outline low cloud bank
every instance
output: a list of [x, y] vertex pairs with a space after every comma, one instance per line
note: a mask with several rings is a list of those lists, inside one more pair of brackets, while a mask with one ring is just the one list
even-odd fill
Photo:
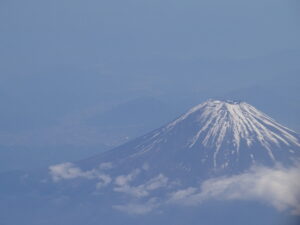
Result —
[[203, 182], [200, 188], [191, 187], [171, 193], [169, 202], [184, 205], [196, 205], [201, 204], [205, 201], [210, 199], [229, 200], [255, 200], [262, 201], [274, 207], [280, 211], [289, 210], [293, 214], [300, 215], [300, 167], [288, 168], [290, 169], [279, 167], [275, 168], [255, 167], [249, 172], [229, 177], [225, 177], [210, 179]]
[[[177, 190], [173, 183], [169, 178], [162, 174], [157, 175], [145, 182], [137, 185], [132, 185], [132, 182], [136, 180], [141, 173], [148, 170], [149, 166], [136, 169], [127, 174], [113, 177], [102, 171], [112, 168], [110, 163], [101, 164], [97, 169], [83, 171], [71, 163], [64, 163], [49, 167], [50, 174], [54, 182], [78, 178], [89, 179], [97, 179], [96, 188], [101, 188], [110, 184], [115, 192], [122, 193], [127, 195], [132, 198], [126, 205], [114, 205], [113, 208], [132, 214], [145, 214], [161, 206], [171, 204], [175, 204], [183, 206], [194, 206], [202, 204], [209, 200], [254, 200], [263, 202], [274, 207], [280, 211], [288, 211], [292, 214], [296, 215], [300, 215], [300, 165], [290, 168], [286, 168], [278, 166], [274, 168], [262, 167], [254, 167], [248, 172], [241, 174], [228, 177], [221, 177], [209, 179], [204, 181], [197, 187], [189, 187]], [[161, 189], [158, 196], [153, 195], [157, 189]]]

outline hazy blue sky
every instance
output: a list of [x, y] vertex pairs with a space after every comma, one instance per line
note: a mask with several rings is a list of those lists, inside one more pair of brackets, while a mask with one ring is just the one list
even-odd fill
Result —
[[[100, 0], [1, 0], [0, 5], [0, 97], [1, 104], [0, 121], [1, 138], [22, 133], [22, 141], [33, 130], [39, 133], [53, 126], [59, 126], [67, 120], [77, 124], [81, 112], [105, 111], [131, 100], [151, 97], [168, 104], [170, 114], [165, 114], [165, 120], [210, 97], [221, 97], [240, 98], [246, 100], [295, 129], [300, 130], [300, 123], [298, 117], [300, 110], [300, 96], [298, 91], [300, 78], [300, 3], [296, 0], [201, 0], [150, 0]], [[13, 138], [9, 143], [15, 143]]]

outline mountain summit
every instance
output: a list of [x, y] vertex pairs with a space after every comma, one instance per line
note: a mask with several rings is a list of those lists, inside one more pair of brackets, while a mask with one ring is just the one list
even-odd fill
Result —
[[[296, 148], [300, 146], [297, 134], [291, 130], [279, 124], [274, 120], [254, 107], [244, 102], [234, 101], [229, 101], [210, 100], [193, 108], [175, 121], [168, 125], [168, 129], [173, 128], [180, 123], [186, 123], [193, 127], [194, 133], [187, 142], [188, 148], [192, 148], [199, 149], [208, 148], [213, 155], [213, 167], [217, 168], [222, 162], [221, 167], [225, 167], [229, 166], [229, 162], [235, 160], [237, 164], [240, 157], [247, 158], [253, 162], [263, 160], [259, 157], [264, 156], [265, 160], [274, 162], [282, 160], [282, 156], [281, 152], [277, 152], [277, 148]], [[295, 152], [291, 149], [289, 149], [290, 154]], [[207, 154], [204, 158], [208, 158]]]
[[81, 164], [89, 167], [93, 165], [108, 161], [113, 163], [124, 170], [131, 168], [133, 165], [142, 167], [143, 164], [151, 165], [154, 171], [169, 174], [197, 174], [196, 177], [209, 176], [216, 174], [233, 174], [242, 172], [254, 165], [263, 165], [270, 166], [280, 163], [284, 165], [288, 165], [292, 163], [295, 158], [299, 157], [300, 147], [299, 135], [293, 131], [281, 125], [265, 114], [254, 107], [244, 102], [238, 101], [233, 101], [209, 100], [194, 107], [178, 118], [166, 125], [124, 145], [100, 155], [81, 162]]

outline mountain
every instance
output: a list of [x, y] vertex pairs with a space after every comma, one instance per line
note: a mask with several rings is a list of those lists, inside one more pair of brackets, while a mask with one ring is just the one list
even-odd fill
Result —
[[5, 182], [0, 187], [0, 219], [8, 225], [22, 223], [35, 225], [39, 224], [52, 225], [79, 225], [83, 224], [92, 225], [119, 225], [124, 224], [137, 225], [164, 224], [169, 225], [178, 224], [267, 225], [296, 225], [300, 220], [300, 186], [299, 182], [300, 172], [298, 160], [300, 156], [300, 139], [298, 134], [276, 122], [271, 118], [245, 102], [234, 101], [209, 100], [192, 108], [186, 113], [162, 127], [111, 150], [74, 163], [69, 162], [53, 165], [48, 168], [25, 173], [19, 172], [0, 174], [0, 180]]
[[196, 178], [224, 174], [237, 174], [245, 171], [254, 165], [274, 166], [277, 162], [287, 166], [292, 164], [295, 159], [300, 156], [300, 142], [299, 135], [293, 131], [281, 125], [265, 114], [254, 107], [244, 102], [232, 101], [209, 100], [194, 107], [180, 117], [166, 125], [124, 145], [105, 153], [80, 162], [80, 166], [90, 169], [98, 164], [105, 162], [109, 162], [115, 165], [115, 168], [125, 171], [132, 169], [133, 165], [140, 168], [145, 163], [154, 167], [155, 172], [163, 172], [167, 174], [194, 174]]

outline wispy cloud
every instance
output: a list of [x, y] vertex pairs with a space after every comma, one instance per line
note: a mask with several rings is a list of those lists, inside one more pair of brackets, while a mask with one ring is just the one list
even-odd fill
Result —
[[100, 188], [107, 185], [112, 182], [112, 178], [108, 175], [103, 173], [101, 170], [111, 168], [111, 164], [100, 164], [99, 168], [86, 171], [81, 170], [80, 168], [69, 162], [68, 162], [60, 164], [49, 166], [49, 172], [54, 182], [58, 182], [62, 180], [67, 180], [79, 178], [88, 179], [94, 179], [98, 180], [98, 181], [95, 187]]
[[166, 187], [168, 184], [168, 178], [163, 175], [164, 174], [159, 174], [159, 175], [151, 179], [144, 184], [143, 184], [136, 186], [131, 186], [127, 183], [123, 182], [117, 182], [118, 186], [117, 186], [113, 189], [117, 192], [120, 192], [125, 193], [134, 197], [140, 198], [141, 197], [145, 197], [149, 195], [151, 191], [161, 188]]
[[144, 203], [132, 203], [121, 205], [114, 205], [113, 208], [126, 213], [131, 214], [141, 215], [149, 213], [159, 206], [160, 204], [156, 198], [151, 198], [151, 199]]
[[112, 179], [109, 175], [105, 174], [98, 174], [97, 177], [99, 180], [97, 184], [96, 183], [96, 188], [99, 189], [111, 183]]
[[116, 185], [121, 186], [125, 186], [139, 175], [141, 171], [140, 169], [136, 169], [134, 170], [130, 173], [126, 175], [121, 175], [117, 177], [116, 176], [115, 183]]

